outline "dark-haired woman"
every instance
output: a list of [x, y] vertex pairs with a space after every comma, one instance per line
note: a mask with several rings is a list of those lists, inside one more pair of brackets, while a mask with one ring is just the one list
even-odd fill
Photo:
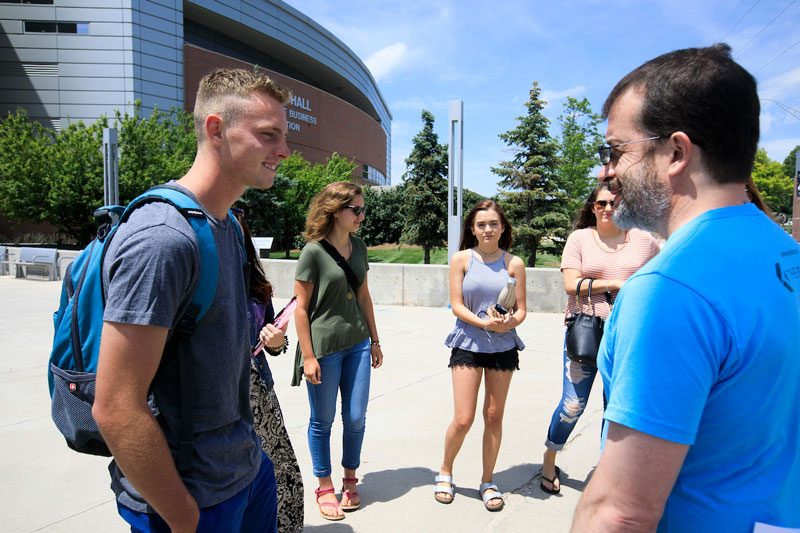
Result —
[[[613, 216], [617, 200], [606, 183], [600, 183], [588, 197], [579, 213], [577, 222], [567, 240], [562, 257], [561, 269], [568, 302], [565, 316], [582, 311], [595, 314], [605, 320], [612, 310], [605, 296], [608, 292], [612, 301], [626, 280], [659, 252], [658, 241], [647, 232], [636, 229], [625, 231], [614, 225]], [[562, 397], [552, 417], [545, 444], [546, 448], [543, 460], [541, 489], [550, 494], [558, 494], [560, 490], [560, 469], [555, 465], [556, 453], [562, 449], [585, 408], [597, 370], [594, 366], [585, 365], [569, 360], [564, 349]], [[588, 281], [580, 286], [580, 295], [576, 295], [577, 284], [581, 278], [593, 278], [591, 302], [588, 302]]]
[[[319, 479], [319, 488], [315, 491], [319, 512], [326, 520], [340, 520], [344, 518], [343, 512], [359, 509], [361, 499], [356, 491], [356, 470], [359, 466], [363, 439], [371, 369], [380, 367], [383, 359], [367, 279], [368, 264], [366, 245], [352, 234], [357, 231], [366, 213], [362, 189], [352, 182], [336, 182], [326, 186], [312, 201], [307, 217], [304, 236], [307, 242], [301, 253], [295, 272], [295, 291], [298, 297], [295, 315], [298, 340], [293, 385], [299, 385], [301, 377], [305, 375], [310, 408], [308, 439], [314, 474]], [[344, 470], [340, 502], [336, 497], [331, 475], [330, 435], [339, 390], [342, 397], [343, 449], [341, 464]]]
[[[465, 218], [460, 249], [451, 259], [449, 282], [451, 308], [457, 319], [454, 329], [444, 342], [451, 350], [450, 362], [454, 399], [454, 417], [445, 434], [444, 457], [434, 489], [435, 499], [442, 503], [451, 503], [454, 497], [453, 464], [474, 419], [480, 384], [484, 379], [485, 395], [483, 410], [484, 425], [483, 444], [483, 471], [479, 491], [487, 511], [499, 511], [504, 505], [503, 495], [492, 481], [493, 473], [501, 442], [503, 414], [513, 371], [519, 369], [518, 351], [525, 348], [515, 329], [526, 317], [525, 267], [521, 259], [509, 253], [512, 229], [500, 206], [494, 201], [484, 201], [477, 204]], [[516, 283], [513, 287], [516, 303], [507, 313], [498, 313], [494, 307], [502, 290], [509, 285], [509, 277]]]
[[279, 402], [274, 390], [274, 382], [264, 351], [274, 356], [286, 352], [287, 340], [284, 333], [289, 322], [280, 329], [274, 326], [273, 288], [266, 276], [251, 238], [249, 227], [245, 220], [243, 210], [234, 207], [234, 212], [242, 227], [248, 262], [251, 266], [249, 279], [248, 312], [250, 343], [253, 350], [261, 340], [264, 344], [264, 350], [251, 359], [250, 388], [250, 401], [254, 417], [254, 429], [261, 441], [262, 448], [274, 465], [277, 488], [278, 533], [295, 533], [303, 530], [304, 509], [302, 475], [285, 424]]

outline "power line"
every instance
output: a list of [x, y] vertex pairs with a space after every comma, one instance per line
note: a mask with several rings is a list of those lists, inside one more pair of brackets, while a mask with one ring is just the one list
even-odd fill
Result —
[[761, 100], [775, 103], [778, 107], [782, 109], [795, 118], [800, 120], [800, 110], [795, 109], [781, 102], [772, 99], [762, 98]]
[[756, 6], [761, 0], [756, 0], [754, 4], [750, 8], [724, 35], [718, 42], [724, 42], [725, 38], [742, 22], [745, 18]]
[[759, 69], [754, 73], [756, 74], [781, 57], [791, 50], [793, 48], [799, 44], [800, 44], [800, 41], [798, 41], [791, 45], [777, 56], [764, 65]]
[[739, 49], [739, 54], [745, 48], [762, 33], [770, 26], [787, 10], [798, 0], [792, 0], [792, 2], [785, 8], [763, 28], [753, 37]]

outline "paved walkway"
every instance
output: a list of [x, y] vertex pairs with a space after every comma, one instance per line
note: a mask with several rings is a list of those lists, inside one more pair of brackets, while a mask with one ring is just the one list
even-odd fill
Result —
[[[455, 322], [450, 310], [442, 308], [376, 306], [376, 314], [385, 356], [384, 367], [374, 372], [358, 488], [363, 507], [336, 524], [320, 518], [313, 502], [314, 481], [305, 435], [309, 415], [305, 387], [289, 387], [291, 357], [271, 358], [276, 387], [306, 484], [306, 531], [357, 532], [459, 531], [464, 532], [568, 531], [574, 507], [598, 458], [602, 396], [596, 391], [559, 461], [562, 472], [562, 493], [551, 497], [538, 487], [545, 432], [561, 391], [562, 316], [555, 314], [531, 314], [518, 331], [527, 347], [521, 354], [520, 370], [512, 381], [504, 423], [504, 438], [494, 480], [508, 498], [504, 511], [488, 513], [479, 498], [482, 420], [479, 413], [455, 463], [456, 498], [447, 506], [434, 501], [431, 485], [442, 458], [444, 432], [453, 414], [448, 352], [442, 341]], [[76, 454], [68, 449], [50, 420], [46, 368], [52, 340], [52, 313], [56, 309], [61, 283], [0, 277], [0, 459], [0, 530], [13, 532], [56, 531], [127, 531], [117, 514], [106, 469], [107, 459]], [[332, 442], [335, 457], [341, 449], [341, 425], [337, 416]], [[341, 477], [341, 469], [334, 460], [334, 477]]]

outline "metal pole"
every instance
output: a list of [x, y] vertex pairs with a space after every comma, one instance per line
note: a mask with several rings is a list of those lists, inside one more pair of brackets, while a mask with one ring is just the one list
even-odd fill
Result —
[[104, 193], [104, 205], [117, 205], [119, 202], [118, 185], [118, 135], [116, 128], [103, 128], [103, 159]]
[[[463, 100], [454, 100], [449, 102], [449, 125], [448, 174], [448, 264], [453, 254], [457, 253], [461, 235], [461, 229], [463, 213]], [[457, 195], [454, 199], [454, 190], [456, 178], [458, 182], [457, 189]]]

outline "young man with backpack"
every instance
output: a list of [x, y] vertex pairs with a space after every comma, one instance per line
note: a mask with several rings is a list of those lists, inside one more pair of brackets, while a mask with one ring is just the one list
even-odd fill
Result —
[[185, 311], [197, 286], [202, 267], [198, 239], [184, 216], [170, 204], [154, 202], [135, 209], [108, 245], [102, 266], [106, 298], [92, 414], [114, 459], [109, 468], [120, 514], [136, 531], [276, 531], [276, 489], [272, 464], [262, 451], [254, 430], [249, 398], [249, 349], [243, 253], [236, 224], [227, 211], [248, 187], [271, 188], [278, 164], [290, 154], [286, 143], [287, 123], [284, 107], [289, 101], [289, 92], [262, 75], [242, 70], [218, 70], [201, 80], [193, 114], [199, 149], [193, 165], [184, 177], [169, 185], [193, 197], [209, 220], [219, 259], [219, 275], [213, 303], [194, 328], [190, 338], [193, 394], [193, 445], [189, 467], [176, 468], [178, 449], [188, 444], [179, 435], [181, 412], [180, 374], [187, 371], [176, 356], [170, 332]]

